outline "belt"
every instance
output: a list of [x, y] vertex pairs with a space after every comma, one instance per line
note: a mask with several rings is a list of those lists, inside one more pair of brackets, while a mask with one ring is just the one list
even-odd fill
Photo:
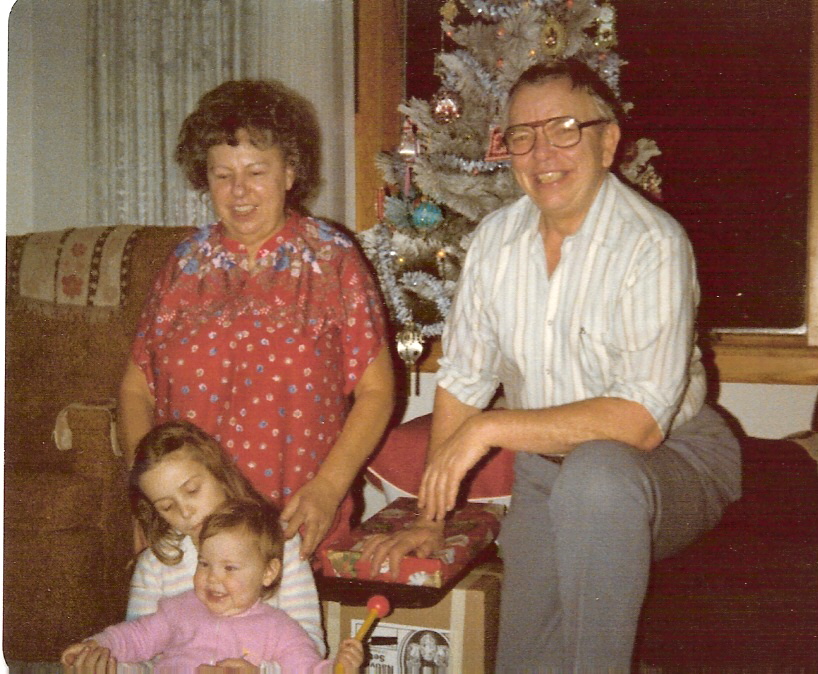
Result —
[[540, 454], [541, 458], [550, 462], [557, 464], [562, 464], [565, 458], [565, 455], [546, 455]]

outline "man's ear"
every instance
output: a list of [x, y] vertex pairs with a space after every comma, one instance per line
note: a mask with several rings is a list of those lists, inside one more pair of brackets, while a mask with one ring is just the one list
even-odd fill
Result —
[[605, 169], [610, 168], [613, 163], [616, 152], [621, 136], [621, 130], [619, 124], [612, 122], [605, 125], [602, 141], [603, 143], [603, 165]]
[[277, 559], [272, 559], [268, 564], [262, 579], [263, 585], [266, 588], [271, 586], [275, 583], [279, 576], [281, 571], [281, 561]]

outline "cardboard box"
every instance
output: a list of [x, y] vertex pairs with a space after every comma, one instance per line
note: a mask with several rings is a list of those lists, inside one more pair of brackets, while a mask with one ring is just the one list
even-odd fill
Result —
[[[498, 564], [485, 564], [475, 568], [437, 604], [427, 608], [408, 608], [393, 607], [393, 612], [375, 624], [364, 644], [368, 656], [367, 665], [361, 669], [362, 674], [461, 674], [482, 674], [494, 671], [499, 615], [499, 604], [501, 571]], [[367, 616], [366, 606], [349, 606], [333, 601], [323, 601], [322, 606], [331, 656], [335, 655], [341, 639], [354, 635]]]
[[392, 583], [440, 588], [453, 579], [496, 539], [505, 507], [495, 504], [468, 503], [452, 512], [446, 520], [444, 529], [445, 543], [444, 549], [429, 558], [407, 556], [402, 559], [397, 578], [393, 578], [387, 562], [372, 576], [370, 561], [360, 560], [360, 550], [366, 538], [374, 534], [393, 533], [413, 524], [417, 520], [416, 499], [403, 497], [396, 500], [364, 522], [329, 549], [321, 552], [322, 573], [329, 578], [357, 578]]

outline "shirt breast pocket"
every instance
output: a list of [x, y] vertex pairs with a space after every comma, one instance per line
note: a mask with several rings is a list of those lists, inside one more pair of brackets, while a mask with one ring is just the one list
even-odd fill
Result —
[[599, 328], [584, 325], [579, 328], [578, 343], [579, 360], [583, 376], [586, 380], [601, 384], [603, 388], [607, 386], [611, 379], [612, 362], [607, 344], [607, 333], [599, 331]]

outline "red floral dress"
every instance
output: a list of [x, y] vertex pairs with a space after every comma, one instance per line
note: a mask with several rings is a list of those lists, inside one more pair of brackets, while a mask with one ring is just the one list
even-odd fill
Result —
[[[281, 231], [262, 246], [251, 273], [245, 247], [226, 236], [222, 224], [202, 228], [179, 245], [156, 280], [139, 325], [131, 354], [145, 375], [156, 403], [155, 423], [184, 418], [215, 436], [258, 490], [283, 507], [294, 493], [313, 477], [334, 444], [345, 421], [350, 394], [385, 342], [386, 330], [380, 295], [360, 253], [346, 234], [319, 220], [292, 214]], [[341, 535], [348, 527], [352, 500], [347, 496], [332, 531]]]

